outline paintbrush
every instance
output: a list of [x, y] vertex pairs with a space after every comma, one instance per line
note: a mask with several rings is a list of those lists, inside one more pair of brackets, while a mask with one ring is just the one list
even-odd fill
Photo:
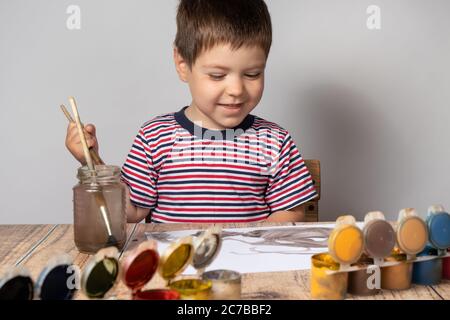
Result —
[[117, 240], [112, 233], [111, 226], [109, 219], [109, 214], [106, 202], [101, 186], [97, 182], [97, 173], [94, 166], [92, 159], [86, 140], [80, 118], [78, 112], [76, 103], [74, 97], [69, 97], [69, 101], [71, 105], [80, 138], [82, 144], [83, 150], [88, 167], [91, 172], [92, 184], [97, 189], [94, 195], [97, 204], [99, 208], [101, 213], [107, 230], [108, 238], [106, 246], [117, 246], [118, 244]]

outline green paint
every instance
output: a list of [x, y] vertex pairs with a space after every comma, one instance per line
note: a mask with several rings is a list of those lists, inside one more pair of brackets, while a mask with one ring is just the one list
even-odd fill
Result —
[[90, 273], [86, 282], [86, 293], [89, 297], [94, 298], [101, 298], [113, 287], [118, 275], [119, 268], [117, 259], [111, 258], [106, 258], [101, 261], [97, 263]]

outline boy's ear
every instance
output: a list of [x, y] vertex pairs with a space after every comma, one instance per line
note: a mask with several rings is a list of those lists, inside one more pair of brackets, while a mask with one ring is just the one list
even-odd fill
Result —
[[189, 66], [185, 60], [180, 54], [177, 48], [175, 46], [174, 48], [174, 61], [176, 69], [177, 72], [181, 81], [186, 82], [187, 82], [187, 78], [189, 70]]

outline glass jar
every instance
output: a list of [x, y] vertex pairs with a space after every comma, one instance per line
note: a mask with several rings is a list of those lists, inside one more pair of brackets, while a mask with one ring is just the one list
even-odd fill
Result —
[[[93, 178], [92, 173], [87, 166], [79, 168], [77, 176], [80, 182], [73, 189], [74, 215], [74, 237], [75, 243], [79, 251], [85, 253], [95, 253], [100, 249], [112, 245], [116, 246], [119, 250], [123, 248], [126, 238], [125, 187], [120, 181], [120, 168], [116, 166], [106, 165], [96, 165], [96, 171], [97, 175]], [[101, 210], [102, 205], [107, 210]]]

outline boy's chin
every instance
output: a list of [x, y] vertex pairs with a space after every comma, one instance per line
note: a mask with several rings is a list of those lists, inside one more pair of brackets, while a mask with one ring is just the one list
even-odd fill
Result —
[[221, 125], [223, 128], [227, 129], [234, 128], [241, 124], [245, 117], [232, 117], [234, 118], [229, 117], [231, 118], [221, 119], [221, 121], [217, 121], [217, 123]]

